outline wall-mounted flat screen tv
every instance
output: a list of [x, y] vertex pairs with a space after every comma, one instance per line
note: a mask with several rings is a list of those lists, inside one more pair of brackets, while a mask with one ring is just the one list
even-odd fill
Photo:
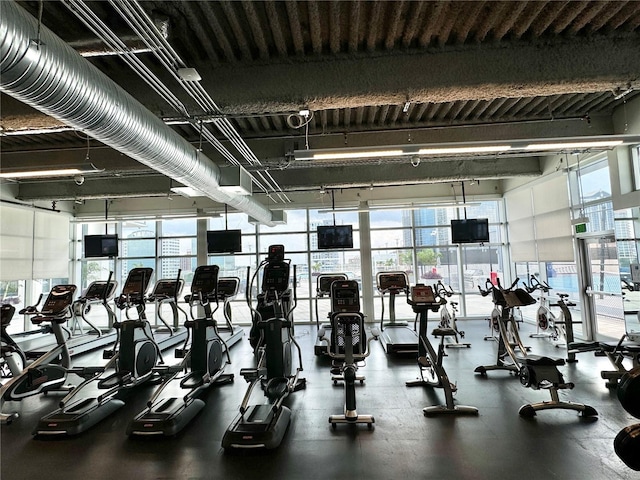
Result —
[[118, 238], [117, 234], [105, 234], [101, 235], [84, 235], [84, 258], [109, 257], [118, 257]]
[[489, 243], [489, 230], [488, 219], [477, 218], [477, 219], [451, 220], [451, 225], [452, 243], [456, 244], [467, 243]]
[[318, 226], [317, 231], [318, 249], [342, 249], [353, 248], [353, 236], [352, 225], [341, 225], [337, 226]]
[[207, 231], [207, 253], [234, 253], [242, 251], [241, 236], [241, 230], [237, 229], [238, 230], [225, 230]]

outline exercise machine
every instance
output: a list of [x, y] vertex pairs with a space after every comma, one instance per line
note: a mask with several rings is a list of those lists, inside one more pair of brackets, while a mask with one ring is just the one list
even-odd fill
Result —
[[[331, 323], [325, 323], [321, 324], [319, 318], [319, 300], [325, 297], [331, 299], [331, 284], [335, 281], [343, 281], [348, 279], [347, 275], [343, 273], [331, 273], [329, 274], [321, 274], [317, 276], [317, 281], [315, 301], [315, 309], [316, 325], [318, 334], [314, 348], [314, 352], [316, 356], [324, 355], [328, 353], [329, 345], [330, 339], [326, 338], [326, 332], [331, 329]], [[324, 328], [325, 334], [325, 339], [321, 339], [319, 333], [322, 327]], [[328, 312], [328, 318], [331, 318], [332, 311]]]
[[[380, 341], [387, 354], [398, 353], [416, 353], [418, 350], [418, 336], [414, 329], [410, 328], [406, 321], [398, 321], [396, 318], [395, 305], [396, 297], [401, 294], [408, 295], [409, 290], [408, 283], [408, 278], [405, 272], [397, 271], [395, 272], [379, 272], [376, 276], [376, 282], [377, 288], [380, 294], [382, 305], [380, 324]], [[389, 295], [389, 321], [385, 323], [384, 319], [385, 313], [385, 296]]]
[[[253, 317], [253, 324], [257, 338], [255, 343], [257, 367], [241, 369], [240, 373], [249, 385], [241, 404], [239, 413], [223, 436], [222, 445], [223, 449], [275, 448], [280, 445], [291, 419], [291, 410], [282, 403], [291, 393], [306, 387], [306, 379], [299, 377], [303, 368], [301, 350], [294, 337], [294, 328], [292, 314], [295, 304], [296, 297], [294, 285], [292, 304], [283, 305], [282, 301], [289, 287], [289, 261], [284, 259], [284, 247], [280, 245], [273, 245], [269, 247], [267, 259], [261, 263], [253, 279], [256, 278], [260, 269], [264, 269], [261, 293], [257, 297], [257, 304], [254, 309], [251, 300], [247, 298]], [[252, 392], [260, 384], [269, 403], [249, 405]], [[298, 354], [298, 364], [294, 374], [292, 361], [294, 346]], [[248, 282], [249, 293], [253, 282]]]
[[225, 320], [225, 323], [217, 326], [218, 333], [226, 348], [234, 345], [239, 342], [244, 334], [244, 328], [233, 325], [231, 303], [238, 293], [241, 280], [237, 277], [218, 277], [217, 294], [218, 301], [222, 302], [222, 309]]
[[625, 311], [625, 332], [618, 341], [612, 342], [598, 341], [576, 342], [575, 341], [568, 344], [568, 352], [574, 354], [588, 352], [592, 352], [597, 356], [606, 357], [610, 362], [614, 369], [601, 371], [600, 375], [605, 381], [606, 388], [616, 388], [623, 376], [633, 370], [640, 368], [640, 318], [637, 311]]
[[[326, 341], [327, 349], [326, 354], [338, 361], [340, 378], [344, 384], [344, 394], [345, 400], [343, 414], [329, 416], [329, 422], [334, 429], [338, 423], [348, 423], [352, 424], [365, 423], [371, 429], [375, 421], [373, 415], [358, 414], [356, 408], [356, 399], [355, 382], [361, 378], [357, 376], [358, 362], [363, 362], [370, 353], [369, 344], [380, 336], [378, 329], [374, 328], [367, 342], [364, 324], [364, 316], [360, 311], [359, 290], [357, 282], [352, 280], [332, 281], [330, 288], [332, 301], [330, 340], [326, 339], [327, 332], [321, 327], [318, 334], [320, 339]], [[336, 381], [334, 376], [334, 385]]]
[[[440, 310], [440, 317], [439, 328], [444, 329], [448, 329], [452, 331], [454, 335], [447, 335], [442, 338], [447, 338], [446, 348], [470, 348], [471, 343], [467, 342], [461, 342], [460, 339], [464, 339], [466, 333], [458, 329], [457, 322], [457, 310], [458, 302], [446, 300], [454, 295], [453, 289], [444, 285], [440, 279], [434, 286], [436, 296], [445, 301]], [[449, 304], [451, 307], [451, 312], [449, 312]]]
[[532, 294], [537, 291], [540, 291], [539, 296], [539, 305], [536, 314], [536, 332], [529, 335], [532, 338], [541, 338], [550, 339], [556, 342], [561, 334], [555, 321], [555, 316], [550, 310], [548, 296], [552, 287], [543, 281], [539, 281], [535, 275], [531, 275], [529, 279], [528, 283], [523, 282], [523, 286], [528, 293]]
[[[180, 344], [184, 342], [187, 338], [187, 328], [180, 324], [180, 312], [184, 315], [185, 319], [188, 319], [187, 313], [179, 306], [178, 300], [184, 286], [184, 280], [180, 278], [181, 271], [179, 270], [176, 278], [168, 279], [161, 279], [156, 282], [152, 291], [146, 298], [146, 302], [153, 302], [155, 305], [155, 310], [156, 318], [159, 319], [162, 325], [152, 326], [153, 338], [156, 343], [162, 351]], [[165, 306], [169, 307], [171, 311], [171, 322], [167, 321], [162, 312]]]
[[[640, 422], [623, 428], [617, 435], [614, 440], [614, 449], [619, 458], [630, 468], [636, 471], [640, 471], [640, 457], [638, 453], [640, 450]], [[625, 410], [630, 414], [636, 418], [640, 418], [640, 368], [636, 367], [622, 376], [617, 392], [618, 399]]]
[[[15, 375], [0, 388], [0, 411], [6, 401], [18, 401], [31, 396], [57, 390], [69, 390], [64, 385], [70, 370], [70, 357], [66, 342], [68, 335], [64, 330], [62, 325], [72, 316], [71, 307], [76, 289], [76, 285], [57, 285], [52, 288], [40, 310], [32, 306], [22, 310], [32, 317], [31, 322], [37, 326], [48, 323], [57, 341], [57, 345], [30, 364], [19, 374]], [[9, 424], [18, 417], [18, 413], [2, 413], [0, 415], [0, 423]]]
[[15, 313], [15, 307], [10, 304], [2, 304], [0, 307], [0, 374], [2, 378], [6, 378], [19, 375], [24, 369], [27, 363], [27, 359], [25, 354], [19, 346], [11, 337], [7, 331], [7, 329]]
[[[102, 280], [91, 282], [82, 295], [75, 300], [71, 307], [72, 316], [68, 323], [68, 329], [65, 329], [67, 349], [71, 357], [84, 353], [102, 348], [112, 344], [116, 341], [117, 333], [113, 327], [116, 319], [115, 313], [109, 304], [112, 300], [117, 288], [117, 282], [112, 278], [114, 272], [110, 272], [108, 281]], [[28, 359], [34, 359], [39, 357], [56, 346], [57, 340], [53, 342], [50, 335], [46, 339], [35, 337], [31, 339], [27, 338], [18, 343], [25, 353]], [[103, 305], [107, 315], [107, 328], [101, 328], [95, 325], [87, 316], [94, 306]], [[85, 330], [85, 324], [91, 328]]]
[[444, 414], [477, 415], [479, 409], [469, 406], [455, 405], [453, 395], [457, 388], [449, 379], [443, 365], [443, 359], [445, 355], [445, 338], [449, 336], [455, 336], [456, 332], [453, 328], [439, 326], [432, 331], [432, 335], [440, 338], [437, 353], [429, 339], [427, 332], [428, 315], [429, 311], [436, 313], [447, 301], [436, 294], [431, 286], [417, 284], [411, 288], [410, 296], [407, 301], [419, 318], [419, 327], [418, 331], [419, 345], [417, 361], [420, 373], [420, 377], [416, 380], [406, 382], [406, 386], [410, 387], [417, 386], [426, 386], [434, 388], [443, 388], [445, 395], [446, 405], [433, 406], [422, 408], [425, 416]]
[[[270, 245], [266, 259], [261, 262], [251, 278], [250, 273], [250, 268], [247, 269], [247, 279], [246, 300], [249, 308], [253, 315], [249, 338], [250, 343], [256, 352], [261, 341], [266, 341], [258, 324], [262, 320], [280, 316], [293, 322], [293, 311], [296, 302], [292, 299], [292, 291], [290, 287], [290, 260], [284, 258], [284, 245]], [[251, 293], [255, 282], [261, 271], [263, 275], [260, 292], [257, 296], [257, 303], [255, 309], [252, 304]]]
[[[184, 358], [178, 367], [169, 367], [164, 370], [172, 376], [160, 385], [147, 403], [147, 407], [132, 420], [127, 429], [127, 435], [174, 435], [183, 429], [205, 405], [204, 401], [198, 397], [205, 390], [213, 385], [220, 385], [233, 382], [233, 374], [225, 374], [225, 367], [231, 363], [227, 346], [218, 333], [216, 321], [213, 316], [218, 307], [219, 294], [217, 290], [219, 285], [218, 276], [219, 267], [215, 265], [206, 265], [197, 267], [194, 273], [190, 294], [185, 297], [185, 301], [189, 304], [191, 320], [185, 321], [185, 326], [191, 334], [190, 347], [187, 351], [188, 340], [183, 349], [176, 349], [176, 356]], [[194, 313], [194, 309], [203, 308], [204, 316]]]
[[520, 355], [516, 355], [514, 346], [521, 343], [517, 327], [507, 331], [507, 323], [511, 322], [515, 323], [509, 313], [511, 309], [516, 307], [535, 304], [536, 300], [525, 290], [517, 287], [519, 278], [507, 289], [502, 289], [499, 282], [491, 288], [495, 303], [502, 306], [502, 313], [499, 323], [500, 334], [496, 364], [487, 366], [479, 366], [474, 371], [485, 377], [488, 370], [505, 370], [517, 375], [522, 385], [536, 390], [544, 389], [549, 391], [552, 400], [522, 405], [519, 411], [520, 416], [531, 418], [536, 415], [537, 411], [552, 409], [565, 409], [578, 411], [583, 417], [591, 417], [599, 415], [593, 407], [584, 404], [560, 400], [558, 391], [562, 389], [573, 389], [575, 385], [570, 382], [565, 382], [562, 374], [557, 367], [565, 364], [565, 359], [526, 354], [526, 349], [520, 348]]
[[[114, 323], [119, 336], [112, 350], [104, 350], [103, 357], [109, 360], [105, 366], [94, 368], [95, 374], [80, 384], [59, 402], [60, 408], [40, 419], [32, 435], [74, 435], [85, 431], [123, 406], [125, 402], [118, 396], [129, 390], [153, 379], [159, 381], [159, 376], [154, 370], [158, 360], [162, 361], [160, 348], [154, 339], [152, 330], [145, 313], [146, 294], [153, 272], [152, 268], [138, 267], [130, 271], [120, 294], [115, 301], [117, 308], [124, 310], [126, 319]], [[131, 318], [129, 311], [134, 309], [136, 313], [135, 318]]]
[[[552, 288], [545, 282], [541, 282], [532, 274], [528, 283], [524, 283], [524, 288], [530, 294], [540, 289], [540, 303], [536, 313], [537, 332], [529, 336], [533, 338], [546, 338], [552, 340], [553, 345], [559, 348], [564, 345], [559, 342], [563, 341], [567, 351], [566, 361], [570, 363], [577, 362], [576, 354], [569, 349], [568, 345], [574, 342], [573, 324], [578, 322], [573, 322], [570, 307], [574, 307], [577, 305], [569, 299], [569, 295], [564, 293], [558, 293], [558, 299], [556, 303], [550, 304], [548, 294]], [[556, 307], [560, 308], [560, 315], [556, 317], [550, 309], [550, 307]]]

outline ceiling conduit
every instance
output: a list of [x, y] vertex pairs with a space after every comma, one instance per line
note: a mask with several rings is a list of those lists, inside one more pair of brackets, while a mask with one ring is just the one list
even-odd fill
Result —
[[271, 211], [251, 197], [228, 194], [219, 190], [220, 171], [216, 164], [170, 128], [118, 85], [96, 68], [43, 25], [39, 30], [37, 20], [12, 1], [0, 1], [0, 90], [17, 99], [87, 134], [118, 151], [187, 186], [197, 189], [215, 201], [228, 205], [251, 216], [267, 226], [274, 226]]

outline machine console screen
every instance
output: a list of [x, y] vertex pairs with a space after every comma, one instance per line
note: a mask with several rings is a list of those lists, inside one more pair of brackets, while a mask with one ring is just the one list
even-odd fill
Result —
[[433, 290], [431, 286], [417, 285], [411, 288], [411, 293], [412, 301], [415, 303], [421, 303], [432, 304], [436, 303], [435, 296]]
[[[172, 297], [175, 295], [179, 296], [181, 292], [184, 281], [182, 280], [177, 281], [173, 279], [171, 280], [159, 280], [154, 287], [153, 295], [157, 297]], [[176, 287], [177, 282], [179, 283], [177, 290]]]
[[42, 308], [42, 312], [48, 314], [53, 314], [53, 315], [61, 313], [73, 302], [73, 297], [76, 290], [76, 285], [56, 285], [51, 290]]
[[122, 291], [122, 295], [130, 295], [130, 296], [143, 294], [147, 291], [153, 272], [153, 268], [135, 268], [130, 271]]
[[272, 291], [284, 292], [288, 288], [289, 282], [289, 264], [285, 262], [274, 263], [270, 263], [265, 267], [264, 271], [262, 287], [263, 292]]
[[333, 312], [359, 312], [360, 309], [358, 283], [354, 281], [335, 281], [331, 286], [332, 308]]
[[[90, 284], [84, 296], [85, 299], [90, 300], [101, 300], [105, 297], [108, 301], [112, 297], [114, 293], [116, 288], [116, 284], [114, 281], [110, 281], [107, 290], [107, 281], [95, 281]], [[106, 295], [104, 294], [106, 289]]]
[[233, 297], [237, 294], [239, 286], [239, 279], [234, 277], [229, 277], [225, 278], [218, 278], [218, 296], [224, 298]]
[[318, 278], [318, 282], [317, 293], [320, 294], [331, 295], [331, 284], [335, 281], [342, 281], [347, 279], [346, 275], [342, 274], [340, 275], [320, 275]]
[[214, 292], [218, 283], [218, 277], [219, 267], [216, 265], [207, 265], [205, 266], [200, 266], [197, 268], [192, 281], [191, 292], [195, 294], [198, 293], [208, 294]]
[[378, 274], [378, 290], [402, 290], [406, 289], [407, 285], [407, 276], [403, 273], [390, 273], [386, 274]]

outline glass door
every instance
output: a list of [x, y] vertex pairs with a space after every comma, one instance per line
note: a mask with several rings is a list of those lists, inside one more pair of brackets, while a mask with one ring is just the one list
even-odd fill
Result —
[[597, 339], [619, 339], [625, 332], [623, 298], [620, 281], [620, 270], [616, 242], [613, 235], [605, 235], [583, 238], [579, 239], [584, 274], [583, 279], [585, 287], [585, 306], [586, 320], [589, 324], [588, 329], [591, 333], [591, 337]]

